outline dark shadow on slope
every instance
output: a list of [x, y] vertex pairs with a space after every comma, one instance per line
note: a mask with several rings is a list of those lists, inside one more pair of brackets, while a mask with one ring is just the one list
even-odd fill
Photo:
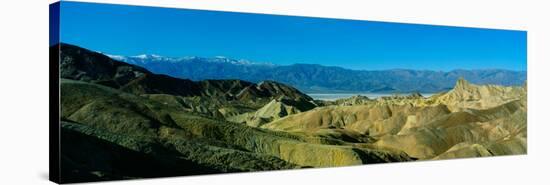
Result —
[[162, 177], [190, 175], [221, 173], [220, 171], [197, 164], [191, 161], [178, 158], [177, 155], [153, 155], [131, 150], [111, 142], [62, 127], [61, 132], [61, 183], [69, 183], [95, 181], [130, 179], [141, 178]]

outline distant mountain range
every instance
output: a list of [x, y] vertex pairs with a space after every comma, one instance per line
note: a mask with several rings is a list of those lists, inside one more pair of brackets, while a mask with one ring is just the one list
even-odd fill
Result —
[[288, 84], [298, 88], [302, 91], [311, 93], [316, 92], [332, 93], [343, 92], [371, 92], [375, 93], [412, 92], [420, 92], [427, 93], [445, 91], [451, 89], [460, 77], [477, 84], [492, 84], [510, 86], [524, 85], [527, 73], [523, 71], [516, 71], [497, 69], [469, 70], [454, 70], [447, 72], [441, 71], [400, 69], [384, 70], [353, 70], [340, 67], [325, 66], [313, 64], [276, 65], [268, 63], [256, 63], [245, 60], [239, 60], [222, 57], [205, 58], [201, 57], [187, 57], [177, 58], [154, 55], [123, 56], [115, 55], [106, 55], [113, 59], [143, 67], [155, 73], [181, 78], [194, 80], [217, 79], [239, 79], [257, 83], [261, 81], [272, 80]]

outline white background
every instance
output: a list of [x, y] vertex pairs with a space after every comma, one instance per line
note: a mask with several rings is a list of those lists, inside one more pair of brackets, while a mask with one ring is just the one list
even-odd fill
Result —
[[[263, 13], [400, 22], [476, 27], [528, 30], [528, 155], [503, 157], [403, 163], [320, 169], [199, 176], [111, 182], [117, 184], [276, 184], [412, 184], [422, 183], [427, 184], [549, 184], [549, 141], [550, 129], [548, 116], [550, 116], [549, 101], [550, 71], [549, 64], [550, 42], [549, 16], [550, 6], [543, 0], [534, 1], [476, 0], [445, 1], [441, 0], [387, 0], [379, 2], [340, 0], [322, 1], [318, 0], [131, 0], [91, 0], [95, 2], [113, 2], [133, 4]], [[47, 181], [48, 173], [48, 5], [53, 0], [10, 0], [2, 2], [0, 20], [0, 99], [0, 184], [52, 184]]]

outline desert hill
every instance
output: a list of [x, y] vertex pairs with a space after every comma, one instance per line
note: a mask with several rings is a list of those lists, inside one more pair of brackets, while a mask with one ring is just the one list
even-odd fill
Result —
[[63, 43], [58, 46], [60, 50], [60, 78], [65, 79], [71, 79], [98, 84], [117, 89], [125, 92], [147, 96], [168, 103], [177, 103], [187, 110], [192, 110], [210, 116], [221, 118], [255, 110], [269, 103], [272, 99], [283, 98], [288, 100], [290, 104], [303, 106], [301, 109], [310, 109], [315, 106], [312, 102], [312, 98], [292, 87], [273, 81], [263, 81], [257, 84], [241, 80], [210, 80], [194, 81], [156, 74], [138, 66], [114, 60], [102, 54], [72, 45]]
[[355, 135], [367, 135], [374, 138], [373, 146], [382, 149], [391, 149], [403, 151], [412, 157], [422, 159], [439, 158], [484, 156], [488, 154], [495, 155], [517, 154], [526, 153], [526, 89], [522, 87], [508, 87], [492, 85], [473, 85], [462, 79], [457, 82], [455, 87], [449, 92], [427, 98], [420, 96], [412, 96], [400, 98], [380, 98], [376, 100], [365, 101], [358, 105], [350, 104], [346, 102], [340, 105], [321, 107], [309, 111], [288, 116], [264, 125], [260, 127], [267, 129], [299, 133], [303, 132], [321, 135], [328, 129], [339, 130], [356, 133]]
[[[245, 124], [227, 121], [226, 117], [252, 112], [262, 116], [270, 116], [274, 120], [302, 111], [307, 111], [316, 107], [310, 97], [291, 87], [280, 83], [268, 81], [256, 84], [239, 80], [215, 80], [193, 81], [155, 74], [139, 67], [114, 60], [100, 54], [75, 46], [62, 44], [51, 48], [55, 50], [59, 48], [61, 53], [60, 68], [61, 77], [60, 81], [61, 109], [60, 121], [61, 133], [61, 162], [62, 173], [68, 174], [62, 182], [74, 182], [198, 174], [320, 167], [341, 166], [414, 160], [405, 153], [389, 149], [380, 149], [364, 145], [345, 131], [320, 136], [306, 133], [292, 133], [255, 128]], [[152, 168], [157, 169], [155, 173], [147, 173]]]
[[468, 108], [481, 109], [493, 107], [504, 103], [525, 98], [527, 94], [525, 88], [521, 86], [513, 86], [483, 85], [482, 86], [469, 83], [469, 82], [462, 78], [460, 78], [456, 83], [455, 87], [450, 91], [440, 96], [433, 97], [434, 103], [438, 104], [438, 103], [447, 105], [453, 108]]
[[[380, 150], [364, 148], [358, 148], [344, 142], [333, 141], [318, 137], [262, 130], [244, 125], [213, 119], [189, 112], [139, 96], [119, 91], [111, 88], [79, 81], [63, 80], [61, 86], [62, 102], [62, 112], [61, 119], [68, 123], [61, 123], [62, 127], [73, 132], [77, 132], [109, 143], [153, 156], [163, 160], [162, 150], [174, 151], [170, 157], [183, 159], [216, 172], [251, 171], [274, 169], [284, 169], [311, 166], [317, 167], [349, 165], [369, 163], [410, 160], [405, 154], [399, 153], [395, 154]], [[93, 162], [80, 158], [82, 154], [68, 153], [66, 157], [72, 161], [84, 161], [85, 165]]]
[[305, 111], [310, 110], [315, 107], [315, 104], [308, 102], [304, 104], [299, 104], [300, 102], [290, 100], [286, 99], [274, 99], [256, 111], [235, 115], [227, 118], [228, 121], [239, 123], [244, 123], [250, 126], [257, 127], [275, 120], [294, 114]]

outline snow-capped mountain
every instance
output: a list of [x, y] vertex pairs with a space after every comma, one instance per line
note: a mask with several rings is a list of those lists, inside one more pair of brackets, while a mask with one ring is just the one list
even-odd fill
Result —
[[127, 63], [139, 65], [140, 64], [147, 65], [152, 62], [161, 62], [178, 63], [193, 62], [216, 63], [225, 63], [237, 65], [257, 65], [274, 66], [270, 63], [256, 63], [248, 61], [249, 60], [239, 59], [240, 60], [225, 57], [223, 56], [217, 56], [209, 58], [192, 56], [190, 57], [167, 57], [159, 55], [151, 54], [144, 54], [133, 56], [128, 56], [105, 54], [113, 59], [125, 62]]

